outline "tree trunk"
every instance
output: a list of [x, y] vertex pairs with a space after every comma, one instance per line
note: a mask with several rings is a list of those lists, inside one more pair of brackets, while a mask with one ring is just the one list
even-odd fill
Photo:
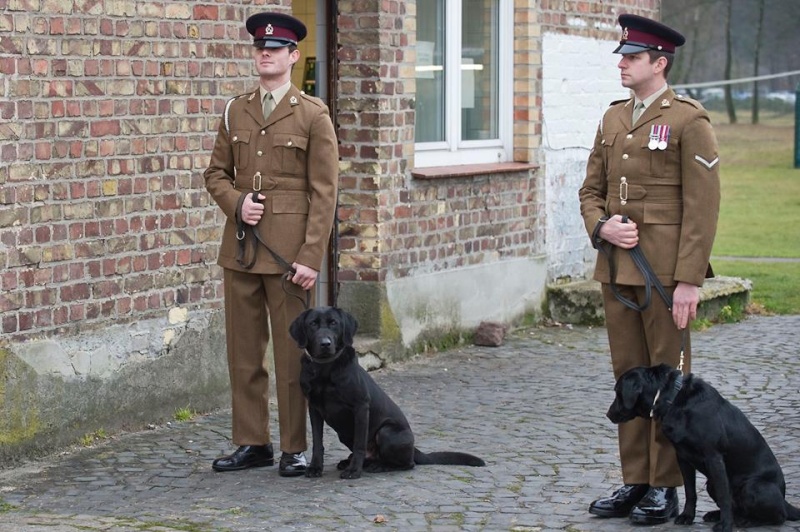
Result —
[[[758, 77], [759, 73], [759, 62], [761, 43], [761, 39], [765, 7], [765, 0], [759, 0], [758, 9], [759, 13], [756, 31], [754, 55], [754, 77]], [[752, 108], [751, 121], [752, 124], [759, 124], [759, 92], [758, 87], [759, 83], [756, 79], [753, 84]]]
[[[725, 23], [726, 40], [724, 80], [731, 80], [732, 70], [732, 12], [733, 0], [727, 0], [727, 15]], [[732, 95], [732, 86], [728, 83], [724, 88], [726, 106], [729, 119], [729, 123], [733, 124], [737, 123], [736, 113]]]

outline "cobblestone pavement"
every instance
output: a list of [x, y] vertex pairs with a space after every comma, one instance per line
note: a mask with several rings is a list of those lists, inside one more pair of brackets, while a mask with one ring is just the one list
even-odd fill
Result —
[[[95, 447], [70, 451], [43, 461], [0, 472], [0, 530], [64, 532], [83, 530], [144, 531], [377, 530], [422, 531], [492, 530], [517, 531], [642, 531], [622, 519], [599, 519], [586, 513], [589, 502], [608, 493], [622, 481], [618, 472], [615, 427], [603, 416], [614, 394], [604, 329], [577, 328], [537, 328], [518, 332], [501, 348], [467, 347], [417, 359], [375, 372], [374, 376], [403, 409], [413, 426], [420, 450], [465, 450], [486, 458], [488, 467], [422, 466], [406, 472], [368, 474], [357, 480], [340, 480], [334, 466], [347, 452], [326, 428], [326, 470], [322, 479], [279, 478], [276, 466], [235, 473], [213, 473], [210, 460], [231, 450], [229, 410], [148, 431], [117, 436]], [[785, 472], [789, 501], [800, 506], [800, 396], [800, 316], [751, 318], [739, 324], [717, 326], [694, 335], [694, 372], [711, 383], [748, 415], [770, 444]], [[680, 528], [670, 524], [650, 528], [657, 530], [711, 530], [703, 524]], [[713, 509], [713, 504], [703, 488], [697, 514]], [[800, 531], [800, 522], [759, 530]]]

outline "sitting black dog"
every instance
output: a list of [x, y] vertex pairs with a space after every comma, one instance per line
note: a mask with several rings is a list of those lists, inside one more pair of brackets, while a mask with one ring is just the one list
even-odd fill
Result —
[[323, 469], [323, 423], [327, 423], [337, 434], [340, 440], [352, 453], [338, 464], [341, 478], [349, 479], [360, 478], [363, 469], [369, 472], [412, 469], [416, 464], [439, 464], [485, 466], [484, 460], [466, 453], [450, 452], [421, 453], [415, 446], [414, 437], [409, 424], [402, 411], [359, 364], [352, 343], [358, 325], [355, 318], [343, 310], [331, 306], [305, 310], [290, 326], [290, 334], [304, 351], [300, 380], [302, 389], [308, 400], [313, 442], [312, 457], [306, 471], [306, 477], [320, 477]]
[[696, 470], [707, 477], [707, 490], [719, 509], [706, 514], [703, 519], [707, 522], [715, 522], [714, 532], [730, 532], [735, 526], [780, 525], [787, 520], [800, 521], [800, 511], [785, 501], [785, 482], [781, 468], [764, 438], [739, 409], [721, 396], [712, 386], [692, 374], [685, 375], [666, 364], [651, 367], [638, 367], [625, 372], [618, 380], [615, 387], [616, 397], [606, 414], [613, 423], [626, 422], [636, 417], [653, 418], [661, 422], [662, 431], [675, 448], [685, 487], [686, 504], [683, 511], [675, 520], [676, 524], [692, 524], [696, 510]]

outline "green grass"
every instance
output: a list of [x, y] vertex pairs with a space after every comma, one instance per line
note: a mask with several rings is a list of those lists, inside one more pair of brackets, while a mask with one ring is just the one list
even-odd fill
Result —
[[189, 421], [195, 417], [196, 413], [189, 406], [176, 409], [174, 416], [174, 419], [179, 422]]
[[[774, 262], [767, 258], [800, 258], [800, 169], [794, 169], [794, 131], [793, 114], [774, 114], [762, 113], [760, 125], [749, 124], [749, 115], [739, 112], [739, 124], [727, 124], [725, 114], [711, 113], [720, 146], [722, 200], [717, 234], [712, 254], [713, 268], [718, 275], [744, 277], [753, 281], [752, 301], [770, 312], [780, 314], [800, 314], [800, 262]], [[732, 257], [761, 258], [765, 260], [732, 261], [715, 259], [714, 257]]]

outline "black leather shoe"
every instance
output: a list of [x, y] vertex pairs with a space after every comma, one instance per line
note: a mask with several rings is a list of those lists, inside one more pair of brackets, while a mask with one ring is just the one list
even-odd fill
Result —
[[232, 454], [215, 459], [212, 463], [212, 468], [216, 471], [233, 471], [242, 470], [253, 467], [262, 467], [274, 465], [273, 449], [271, 444], [267, 444], [262, 446], [241, 446]]
[[284, 452], [281, 456], [279, 466], [279, 475], [285, 477], [304, 476], [307, 466], [306, 459], [303, 452], [295, 453], [288, 453]]
[[631, 511], [630, 516], [631, 523], [646, 525], [660, 524], [665, 523], [678, 514], [678, 497], [676, 488], [652, 487], [647, 493], [634, 507]]
[[617, 490], [609, 497], [596, 500], [591, 503], [589, 509], [589, 513], [602, 517], [627, 517], [630, 513], [632, 509], [645, 495], [648, 491], [650, 487], [646, 484], [626, 484]]

